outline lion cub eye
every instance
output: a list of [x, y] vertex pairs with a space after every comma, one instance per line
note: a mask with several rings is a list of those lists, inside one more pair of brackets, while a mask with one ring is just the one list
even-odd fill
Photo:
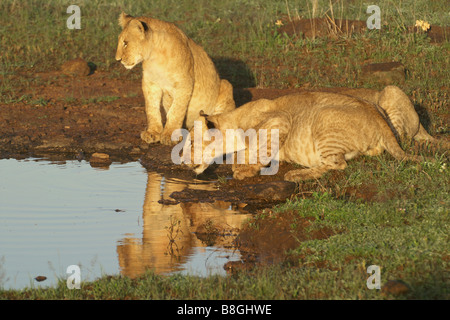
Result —
[[126, 48], [128, 44], [128, 42], [127, 41], [123, 41], [123, 47]]

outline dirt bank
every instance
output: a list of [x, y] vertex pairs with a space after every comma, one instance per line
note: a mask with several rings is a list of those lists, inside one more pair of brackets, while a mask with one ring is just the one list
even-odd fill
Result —
[[[385, 32], [390, 29], [382, 25], [380, 30], [375, 29], [371, 30], [368, 30], [366, 21], [358, 20], [337, 19], [327, 18], [299, 19], [289, 19], [289, 17], [284, 17], [282, 20], [282, 25], [277, 32], [281, 33], [285, 33], [290, 36], [314, 39], [317, 37], [323, 37], [336, 38], [343, 35], [348, 36], [355, 34], [362, 34], [366, 32]], [[415, 26], [407, 26], [406, 29], [408, 33], [423, 33], [429, 38], [432, 43], [441, 43], [449, 40], [450, 36], [450, 27], [433, 25], [426, 32]]]
[[[109, 154], [112, 161], [121, 161], [140, 160], [145, 167], [165, 174], [179, 177], [194, 178], [195, 174], [185, 166], [175, 165], [170, 158], [171, 147], [156, 144], [146, 145], [140, 138], [140, 132], [146, 127], [146, 122], [140, 78], [138, 69], [134, 74], [114, 77], [109, 73], [97, 71], [89, 76], [68, 76], [58, 71], [33, 74], [18, 74], [13, 76], [21, 86], [16, 89], [19, 97], [14, 102], [0, 106], [0, 154], [0, 158], [19, 158], [48, 156], [69, 159], [89, 160], [92, 154], [96, 152]], [[255, 203], [264, 203], [268, 206], [273, 203], [285, 200], [293, 190], [292, 185], [281, 182], [285, 173], [293, 167], [288, 164], [281, 164], [278, 174], [271, 176], [260, 176], [242, 181], [225, 180], [232, 175], [230, 166], [224, 165], [208, 169], [200, 178], [205, 179], [220, 179], [219, 192], [212, 194], [195, 195], [191, 194], [177, 194], [174, 200], [179, 202], [196, 197], [207, 199], [227, 197], [235, 202], [250, 204]], [[280, 89], [236, 88], [234, 94], [237, 106], [253, 100], [264, 98], [275, 98], [282, 95], [307, 90], [302, 88], [296, 89]], [[347, 88], [308, 89], [339, 92]], [[304, 184], [298, 191], [307, 194], [308, 190], [302, 190], [309, 184]], [[340, 173], [336, 172], [332, 177], [339, 177]], [[271, 183], [262, 188], [257, 185]]]

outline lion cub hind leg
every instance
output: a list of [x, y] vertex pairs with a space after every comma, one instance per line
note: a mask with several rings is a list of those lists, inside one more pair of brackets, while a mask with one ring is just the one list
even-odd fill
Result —
[[[409, 140], [413, 139], [420, 143], [428, 142], [439, 145], [440, 141], [431, 136], [420, 123], [419, 117], [409, 97], [399, 88], [395, 86], [387, 86], [381, 93], [377, 104], [386, 112], [388, 120], [392, 125], [395, 133], [400, 138], [406, 138]], [[443, 146], [449, 148], [450, 144], [443, 142]]]
[[418, 133], [420, 126], [419, 117], [412, 103], [407, 95], [399, 88], [395, 86], [386, 86], [381, 92], [378, 101], [378, 105], [386, 112], [388, 121], [392, 125], [394, 133], [401, 139], [413, 139]]
[[331, 170], [342, 170], [346, 168], [347, 164], [344, 154], [337, 154], [335, 155], [330, 155], [323, 159], [321, 165], [314, 167], [309, 168], [292, 170], [286, 173], [284, 177], [285, 180], [293, 182], [298, 182], [306, 180], [317, 179], [321, 177], [325, 173]]

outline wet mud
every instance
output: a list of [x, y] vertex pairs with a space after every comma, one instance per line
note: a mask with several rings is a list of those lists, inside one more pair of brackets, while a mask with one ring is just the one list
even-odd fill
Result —
[[[296, 248], [302, 241], [326, 239], [339, 233], [344, 232], [344, 230], [334, 230], [328, 227], [325, 227], [310, 231], [306, 231], [316, 218], [310, 217], [300, 218], [295, 212], [291, 211], [284, 212], [282, 216], [278, 215], [276, 219], [271, 219], [272, 211], [267, 209], [265, 219], [251, 219], [249, 224], [241, 230], [235, 241], [236, 246], [239, 248], [242, 258], [240, 261], [230, 261], [224, 267], [228, 273], [234, 274], [243, 270], [248, 270], [260, 265], [279, 263], [292, 265], [297, 265], [301, 263], [302, 257], [290, 255], [289, 250]], [[291, 228], [294, 222], [296, 225], [295, 229]], [[317, 266], [321, 268], [325, 266]]]

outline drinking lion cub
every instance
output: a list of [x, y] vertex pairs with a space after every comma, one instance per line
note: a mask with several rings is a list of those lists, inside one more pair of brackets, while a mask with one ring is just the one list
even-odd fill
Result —
[[[296, 181], [318, 178], [329, 170], [346, 168], [347, 161], [360, 155], [378, 156], [385, 150], [398, 160], [422, 161], [421, 157], [406, 154], [401, 148], [392, 129], [396, 129], [410, 138], [421, 140], [428, 140], [432, 139], [421, 126], [419, 122], [408, 125], [406, 120], [402, 122], [400, 118], [408, 119], [408, 114], [399, 114], [393, 109], [389, 109], [398, 127], [391, 128], [387, 120], [388, 115], [383, 108], [367, 101], [343, 94], [323, 92], [305, 92], [283, 96], [273, 100], [262, 99], [248, 103], [230, 112], [218, 115], [202, 117], [202, 135], [207, 135], [208, 124], [218, 129], [225, 138], [227, 129], [267, 129], [267, 139], [257, 142], [258, 153], [263, 147], [272, 158], [277, 157], [279, 161], [285, 161], [299, 164], [307, 168], [289, 171], [284, 175], [285, 180]], [[246, 141], [245, 155], [246, 159], [244, 164], [233, 165], [234, 178], [241, 179], [254, 176], [268, 164], [260, 161], [249, 165], [249, 141]], [[389, 96], [394, 99], [403, 93], [399, 88], [391, 86], [381, 92], [381, 96]], [[211, 162], [194, 163], [190, 164], [197, 174], [204, 171]], [[212, 150], [212, 144], [221, 142], [222, 146], [213, 150], [222, 150], [224, 155], [226, 141], [214, 141], [207, 145], [202, 143], [202, 148]], [[273, 143], [271, 129], [278, 129], [278, 143]], [[412, 106], [404, 112], [415, 112]], [[196, 133], [191, 129], [191, 136]], [[215, 157], [222, 156], [215, 153]]]
[[[145, 100], [145, 108], [147, 119], [147, 129], [141, 133], [141, 137], [146, 143], [159, 142], [170, 145], [176, 143], [170, 139], [174, 129], [179, 129], [184, 125], [188, 128], [192, 127], [194, 121], [198, 118], [199, 112], [202, 109], [209, 114], [216, 114], [234, 109], [233, 89], [229, 81], [220, 79], [213, 63], [204, 50], [190, 39], [178, 28], [174, 24], [147, 17], [135, 17], [122, 13], [119, 18], [119, 23], [123, 30], [119, 36], [116, 57], [127, 69], [131, 69], [142, 61], [143, 65], [142, 87]], [[161, 103], [166, 120], [163, 127], [164, 118], [161, 113]]]

